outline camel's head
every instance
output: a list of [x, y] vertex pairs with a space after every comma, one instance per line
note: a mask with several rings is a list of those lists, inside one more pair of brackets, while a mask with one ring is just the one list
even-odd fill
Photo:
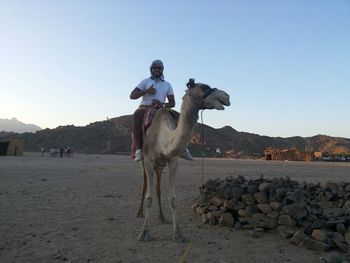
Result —
[[198, 105], [200, 109], [211, 109], [224, 110], [224, 106], [230, 106], [230, 100], [229, 95], [225, 92], [216, 88], [212, 88], [208, 85], [200, 83], [195, 83], [194, 79], [190, 79], [187, 85], [188, 89], [186, 92], [190, 97], [194, 103]]

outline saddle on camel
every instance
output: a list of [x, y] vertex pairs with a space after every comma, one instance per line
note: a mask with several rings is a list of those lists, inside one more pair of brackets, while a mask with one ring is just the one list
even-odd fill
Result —
[[[179, 118], [179, 113], [176, 111], [169, 108], [165, 108], [163, 104], [156, 100], [154, 100], [151, 106], [145, 106], [145, 112], [143, 120], [141, 127], [142, 133], [142, 146], [147, 132], [147, 129], [151, 126], [153, 119], [155, 115], [158, 110], [163, 108], [169, 111], [170, 115], [172, 116], [175, 123], [176, 125]], [[184, 152], [180, 155], [181, 158], [192, 161], [194, 160], [191, 154], [187, 148], [186, 148]], [[132, 135], [131, 156], [131, 158], [135, 159], [135, 153], [137, 148], [136, 143], [134, 139], [134, 136]]]

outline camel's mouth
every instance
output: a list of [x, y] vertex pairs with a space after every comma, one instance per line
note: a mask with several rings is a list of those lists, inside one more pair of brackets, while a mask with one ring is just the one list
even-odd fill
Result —
[[230, 101], [229, 100], [225, 101], [221, 99], [218, 99], [220, 103], [226, 106], [230, 106]]
[[221, 104], [226, 106], [230, 106], [230, 99], [228, 94], [225, 94], [225, 95], [218, 98], [218, 100]]

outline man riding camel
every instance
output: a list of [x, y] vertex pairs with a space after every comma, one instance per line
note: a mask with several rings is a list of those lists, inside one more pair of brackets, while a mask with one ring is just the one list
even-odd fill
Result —
[[[142, 97], [140, 105], [133, 115], [133, 138], [135, 146], [136, 146], [135, 159], [136, 162], [141, 161], [143, 157], [142, 156], [142, 123], [147, 109], [151, 108], [154, 104], [158, 104], [162, 107], [171, 108], [175, 107], [175, 100], [173, 88], [169, 82], [165, 80], [163, 74], [164, 66], [161, 60], [154, 60], [150, 66], [150, 70], [151, 76], [141, 81], [134, 90], [130, 93], [130, 99], [136, 100]], [[186, 151], [179, 157], [189, 160], [194, 160], [187, 148]], [[166, 98], [168, 102], [166, 104]]]

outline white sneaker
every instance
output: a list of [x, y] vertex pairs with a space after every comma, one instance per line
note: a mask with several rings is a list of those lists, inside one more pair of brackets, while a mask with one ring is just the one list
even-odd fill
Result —
[[135, 153], [135, 157], [134, 161], [137, 162], [141, 161], [143, 158], [142, 154], [142, 150], [141, 149], [137, 149]]
[[180, 155], [180, 157], [186, 160], [193, 161], [194, 161], [194, 159], [189, 150], [186, 148], [184, 152]]

